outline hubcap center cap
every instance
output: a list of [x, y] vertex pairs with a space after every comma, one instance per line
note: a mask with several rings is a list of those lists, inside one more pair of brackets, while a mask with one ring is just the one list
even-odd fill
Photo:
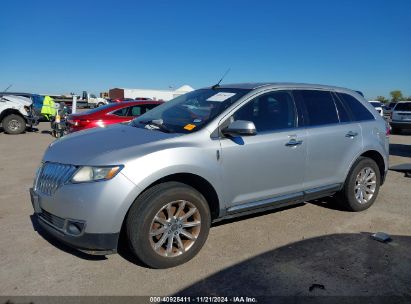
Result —
[[173, 231], [176, 231], [178, 229], [178, 225], [177, 224], [173, 224], [171, 227], [172, 232]]

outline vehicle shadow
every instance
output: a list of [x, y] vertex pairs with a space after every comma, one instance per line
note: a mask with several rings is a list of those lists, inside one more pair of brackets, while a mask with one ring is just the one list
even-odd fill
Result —
[[347, 211], [341, 204], [340, 205], [336, 197], [332, 196], [327, 196], [329, 197], [326, 197], [318, 199], [308, 201], [308, 203], [321, 207], [333, 210], [345, 212], [349, 212], [351, 211]]
[[49, 130], [42, 130], [41, 133], [42, 134], [52, 135], [52, 132]]
[[59, 241], [51, 236], [39, 225], [37, 217], [34, 214], [29, 216], [33, 227], [36, 232], [48, 242], [53, 246], [65, 252], [73, 255], [77, 257], [85, 260], [98, 261], [108, 259], [104, 256], [98, 255], [92, 255], [82, 252], [71, 247]]
[[[411, 296], [411, 258], [409, 254], [411, 247], [411, 237], [394, 235], [390, 243], [381, 243], [371, 238], [371, 233], [364, 232], [356, 234], [335, 234], [307, 239], [272, 250], [229, 267], [196, 282], [180, 291], [175, 295], [196, 297], [198, 296], [257, 297], [257, 303], [272, 303], [280, 300], [280, 303], [305, 303], [311, 296], [333, 296], [323, 298], [326, 303], [384, 303], [380, 301], [374, 302], [371, 296]], [[286, 299], [274, 298], [269, 296], [283, 296], [294, 297]], [[391, 298], [385, 298], [389, 303]], [[345, 296], [340, 298], [334, 296]]]
[[123, 226], [121, 230], [119, 239], [118, 244], [117, 253], [123, 258], [129, 262], [138, 266], [146, 268], [150, 268], [142, 262], [135, 256], [131, 253], [126, 236], [126, 231], [124, 225]]
[[389, 147], [389, 154], [392, 156], [411, 157], [411, 145], [401, 144], [393, 144], [391, 143]]

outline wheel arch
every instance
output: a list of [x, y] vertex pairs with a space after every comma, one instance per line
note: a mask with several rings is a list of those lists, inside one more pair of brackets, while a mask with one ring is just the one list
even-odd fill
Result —
[[384, 158], [378, 151], [374, 150], [369, 150], [361, 154], [361, 157], [366, 157], [374, 160], [377, 164], [380, 172], [381, 180], [381, 185], [384, 183], [385, 179], [385, 173], [386, 175], [385, 166], [385, 162]]
[[[182, 173], [176, 173], [167, 175], [156, 180], [144, 188], [137, 196], [134, 201], [149, 189], [158, 184], [171, 181], [178, 182], [185, 184], [192, 187], [203, 195], [207, 202], [209, 206], [212, 220], [218, 218], [220, 213], [220, 203], [219, 198], [217, 192], [211, 183], [206, 179], [196, 174], [184, 172]], [[123, 221], [124, 221], [127, 216], [128, 212], [127, 213]], [[131, 203], [128, 210], [130, 209], [132, 204]]]
[[2, 111], [0, 115], [0, 124], [1, 124], [4, 118], [8, 116], [13, 114], [22, 117], [25, 121], [27, 124], [27, 121], [25, 117], [18, 110], [14, 109], [7, 109], [3, 111]]
[[364, 151], [353, 160], [349, 168], [346, 173], [346, 177], [344, 178], [347, 178], [349, 173], [359, 157], [364, 157], [369, 158], [375, 161], [376, 162], [380, 172], [381, 180], [381, 185], [384, 183], [386, 175], [385, 166], [385, 162], [384, 158], [380, 152], [379, 151], [370, 149], [371, 150], [368, 150]]
[[191, 173], [185, 173], [176, 173], [167, 175], [156, 180], [143, 189], [135, 198], [133, 202], [128, 207], [127, 211], [122, 219], [122, 223], [120, 232], [120, 236], [118, 242], [118, 247], [122, 242], [124, 245], [125, 239], [125, 224], [131, 207], [136, 200], [144, 193], [149, 189], [158, 184], [172, 181], [179, 182], [183, 183], [192, 187], [198, 191], [203, 195], [207, 202], [210, 208], [211, 220], [217, 219], [220, 214], [220, 203], [219, 198], [217, 192], [210, 182], [204, 178], [198, 175]]

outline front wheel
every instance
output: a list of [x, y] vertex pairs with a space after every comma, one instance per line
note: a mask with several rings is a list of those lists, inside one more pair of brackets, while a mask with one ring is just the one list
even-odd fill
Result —
[[126, 219], [127, 238], [129, 243], [131, 252], [146, 265], [155, 268], [170, 268], [185, 263], [194, 257], [201, 249], [207, 238], [211, 222], [210, 212], [207, 202], [201, 193], [186, 184], [175, 182], [166, 182], [152, 187], [142, 194], [133, 204]]
[[10, 134], [20, 134], [26, 131], [26, 123], [25, 119], [21, 116], [14, 114], [10, 114], [3, 119], [2, 123], [5, 133]]
[[381, 182], [381, 175], [378, 166], [374, 160], [364, 157], [360, 157], [352, 167], [348, 175], [343, 188], [337, 195], [338, 200], [343, 207], [350, 211], [361, 211], [370, 207], [376, 199], [378, 194]]

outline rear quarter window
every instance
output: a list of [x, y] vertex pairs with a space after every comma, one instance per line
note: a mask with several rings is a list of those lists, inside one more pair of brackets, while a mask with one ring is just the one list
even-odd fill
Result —
[[349, 94], [343, 93], [337, 93], [338, 96], [341, 100], [345, 106], [345, 107], [349, 109], [351, 113], [354, 120], [356, 121], [360, 121], [371, 120], [375, 119], [371, 112], [358, 100], [356, 98]]

